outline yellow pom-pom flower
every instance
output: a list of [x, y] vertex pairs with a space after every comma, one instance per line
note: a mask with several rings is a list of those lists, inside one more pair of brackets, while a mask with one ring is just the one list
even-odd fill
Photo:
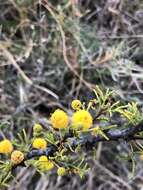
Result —
[[11, 157], [11, 162], [15, 165], [20, 164], [24, 159], [24, 154], [20, 151], [16, 150], [12, 152]]
[[33, 129], [34, 133], [40, 133], [42, 130], [43, 129], [41, 125], [37, 123], [33, 126]]
[[64, 176], [66, 173], [66, 169], [63, 167], [59, 167], [57, 171], [57, 174], [60, 176]]
[[59, 109], [55, 110], [55, 111], [52, 115], [50, 119], [51, 123], [53, 127], [53, 128], [58, 129], [63, 129], [67, 128], [68, 124], [68, 115], [62, 110]]
[[46, 143], [45, 139], [41, 138], [35, 138], [32, 144], [32, 147], [36, 149], [40, 149], [45, 150], [47, 146], [47, 141]]
[[5, 139], [1, 141], [0, 144], [0, 153], [7, 154], [7, 153], [11, 153], [13, 150], [13, 146], [11, 142], [7, 139]]
[[84, 110], [81, 110], [77, 111], [73, 114], [72, 119], [72, 127], [76, 129], [82, 128], [80, 129], [85, 130], [91, 127], [93, 123], [93, 119], [91, 115], [88, 111]]
[[42, 171], [46, 171], [50, 170], [54, 168], [54, 166], [53, 162], [48, 160], [47, 156], [41, 156], [38, 161], [38, 168]]
[[73, 100], [71, 104], [71, 107], [75, 110], [79, 110], [82, 106], [82, 104], [80, 100]]

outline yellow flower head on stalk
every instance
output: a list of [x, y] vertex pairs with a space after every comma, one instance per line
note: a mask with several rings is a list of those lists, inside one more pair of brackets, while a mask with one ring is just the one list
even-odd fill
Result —
[[58, 129], [63, 129], [67, 128], [68, 124], [69, 121], [68, 116], [63, 110], [58, 109], [56, 110], [55, 111], [51, 116], [50, 120], [53, 127], [53, 128]]
[[57, 174], [60, 176], [64, 176], [66, 173], [66, 169], [63, 167], [59, 167], [57, 171]]
[[45, 139], [41, 138], [35, 138], [32, 144], [32, 147], [36, 149], [40, 149], [45, 150], [47, 146], [47, 141], [46, 143]]
[[20, 164], [24, 159], [24, 154], [20, 151], [16, 150], [12, 152], [11, 157], [11, 162], [15, 165]]
[[0, 144], [0, 153], [7, 154], [7, 153], [11, 153], [13, 150], [13, 146], [11, 142], [7, 139], [5, 139], [1, 141]]
[[47, 156], [40, 156], [39, 160], [38, 161], [38, 168], [42, 171], [46, 171], [50, 170], [54, 168], [54, 166], [53, 162], [48, 160]]
[[73, 100], [71, 104], [71, 107], [75, 110], [79, 110], [82, 106], [82, 104], [80, 100]]
[[88, 111], [84, 110], [79, 110], [75, 112], [72, 117], [72, 124], [73, 128], [78, 129], [81, 127], [82, 131], [83, 130], [89, 129], [92, 125], [93, 123], [93, 119], [91, 115]]

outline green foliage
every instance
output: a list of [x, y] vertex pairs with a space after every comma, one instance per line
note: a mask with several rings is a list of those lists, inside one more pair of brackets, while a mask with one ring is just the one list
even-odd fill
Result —
[[[25, 156], [25, 161], [26, 166], [32, 166], [36, 168], [38, 172], [42, 173], [42, 170], [45, 174], [47, 168], [47, 172], [55, 167], [60, 175], [64, 174], [59, 172], [63, 170], [66, 175], [73, 173], [77, 174], [77, 172], [82, 179], [86, 173], [90, 168], [88, 164], [82, 151], [82, 145], [79, 140], [86, 138], [86, 135], [90, 135], [94, 137], [101, 137], [105, 140], [110, 141], [110, 139], [105, 131], [115, 130], [119, 128], [118, 123], [116, 125], [116, 119], [114, 125], [110, 124], [110, 121], [114, 119], [114, 114], [117, 114], [120, 119], [124, 118], [125, 128], [132, 124], [132, 127], [136, 127], [142, 120], [141, 112], [139, 110], [136, 103], [132, 102], [125, 105], [121, 105], [119, 101], [116, 101], [114, 96], [115, 92], [108, 89], [104, 92], [98, 85], [94, 90], [95, 98], [91, 99], [86, 107], [85, 102], [81, 103], [81, 109], [85, 111], [80, 113], [78, 109], [77, 111], [75, 105], [72, 104], [74, 111], [73, 115], [77, 112], [82, 114], [75, 119], [79, 122], [80, 128], [74, 128], [72, 124], [72, 117], [67, 127], [66, 124], [67, 119], [67, 115], [64, 111], [58, 110], [52, 114], [50, 121], [50, 125], [44, 128], [39, 124], [35, 124], [33, 128], [33, 137], [28, 137], [26, 132], [24, 129], [19, 133], [17, 134], [17, 138], [13, 140], [13, 144], [15, 149], [27, 154], [33, 150], [33, 146], [35, 148], [40, 147], [43, 152], [41, 156], [45, 154], [45, 143], [48, 143], [48, 146], [54, 145], [56, 149], [52, 156], [48, 156], [48, 159], [44, 157], [40, 157], [35, 155], [32, 160], [27, 160]], [[2, 156], [1, 167], [1, 184], [6, 186], [6, 182], [10, 180], [9, 179], [11, 175], [11, 167], [13, 167], [10, 161], [7, 161], [8, 155], [6, 157], [6, 162]], [[92, 112], [92, 116], [93, 122], [92, 126], [87, 126], [83, 131], [82, 125], [90, 119], [90, 112]], [[132, 147], [131, 151], [130, 156], [133, 165], [132, 169], [134, 174], [135, 167], [134, 156], [134, 151]], [[47, 159], [47, 165], [43, 161], [43, 166], [39, 165], [39, 159]], [[73, 140], [77, 142], [77, 146], [75, 148], [73, 145]], [[32, 144], [35, 139], [37, 139], [35, 146]], [[65, 128], [59, 128], [64, 124]], [[43, 167], [43, 170], [39, 169]], [[83, 118], [83, 113], [85, 114]]]
[[[1, 57], [0, 58], [0, 114], [2, 119], [0, 125], [2, 137], [10, 137], [15, 149], [21, 150], [26, 155], [32, 151], [32, 142], [36, 137], [44, 138], [49, 146], [54, 144], [58, 149], [55, 154], [49, 159], [55, 162], [55, 169], [61, 166], [65, 167], [68, 175], [75, 169], [74, 173], [79, 173], [81, 177], [87, 172], [84, 169], [84, 163], [81, 168], [76, 168], [83, 158], [85, 154], [85, 152], [78, 161], [78, 158], [82, 153], [80, 142], [84, 135], [92, 135], [96, 138], [101, 137], [105, 140], [111, 141], [106, 133], [111, 130], [119, 131], [122, 128], [135, 127], [142, 121], [141, 114], [137, 107], [142, 105], [142, 66], [131, 61], [140, 48], [140, 35], [134, 35], [141, 31], [142, 23], [140, 18], [142, 15], [142, 0], [136, 1], [123, 1], [120, 7], [120, 2], [109, 3], [107, 0], [95, 1], [90, 0], [86, 1], [52, 0], [46, 1], [54, 13], [54, 17], [41, 3], [44, 1], [26, 0], [7, 0], [0, 3], [0, 32], [1, 44], [15, 60], [17, 64], [16, 68], [12, 61], [8, 59], [7, 54], [0, 50]], [[126, 105], [116, 100], [116, 96], [109, 90], [105, 91], [96, 86], [95, 90], [96, 94], [94, 99], [89, 101], [88, 109], [85, 103], [85, 109], [89, 111], [92, 115], [94, 123], [92, 127], [84, 131], [72, 131], [73, 136], [65, 140], [65, 135], [71, 130], [51, 130], [50, 124], [46, 123], [46, 128], [41, 132], [35, 133], [30, 129], [31, 123], [39, 121], [39, 117], [47, 114], [61, 103], [58, 107], [69, 106], [68, 97], [72, 97], [80, 91], [82, 96], [86, 96], [90, 85], [95, 82], [104, 86], [117, 89], [117, 93], [123, 99], [132, 102]], [[25, 162], [26, 165], [35, 167], [38, 170], [36, 163], [40, 157], [36, 157]], [[43, 88], [35, 88], [34, 85], [29, 85], [21, 73], [26, 74], [29, 80]], [[60, 101], [55, 100], [49, 94], [50, 88], [59, 95]], [[0, 155], [0, 159], [5, 162], [10, 159], [10, 155]], [[74, 140], [79, 143], [74, 150], [72, 144]], [[143, 137], [143, 131], [137, 134], [138, 139]], [[65, 52], [70, 65], [68, 65], [64, 55]], [[66, 48], [63, 52], [63, 45], [64, 40]], [[21, 68], [20, 73], [17, 68], [18, 65]], [[77, 75], [73, 74], [73, 70], [77, 71]], [[63, 32], [64, 38], [61, 37], [61, 31]], [[88, 88], [83, 85], [89, 83]], [[73, 128], [70, 123], [68, 128]], [[139, 154], [143, 150], [139, 149]], [[106, 165], [106, 160], [102, 163]], [[20, 130], [24, 128], [25, 132]], [[4, 174], [2, 169], [0, 173]], [[73, 114], [69, 111], [69, 115]], [[132, 154], [133, 158], [136, 155]]]
[[29, 152], [30, 150], [30, 143], [31, 141], [28, 137], [25, 130], [23, 128], [22, 132], [17, 134], [17, 138], [13, 140], [13, 145], [17, 147], [17, 149], [22, 151], [23, 152]]
[[140, 112], [137, 107], [137, 104], [133, 102], [129, 103], [125, 106], [121, 106], [116, 108], [114, 111], [119, 112], [122, 116], [126, 118], [128, 122], [133, 124], [136, 125], [140, 122], [141, 122], [142, 118], [142, 116]]
[[12, 177], [11, 172], [12, 165], [11, 164], [9, 161], [0, 161], [0, 172], [1, 170], [0, 177], [0, 188], [4, 187], [8, 187], [8, 183]]

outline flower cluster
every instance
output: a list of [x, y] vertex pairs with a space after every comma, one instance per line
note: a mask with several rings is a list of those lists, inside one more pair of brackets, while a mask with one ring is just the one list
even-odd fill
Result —
[[13, 146], [11, 142], [12, 141], [7, 140], [9, 139], [5, 139], [1, 141], [0, 144], [0, 153], [3, 154], [11, 154], [11, 163], [15, 165], [16, 164], [20, 164], [24, 159], [24, 155], [21, 151], [15, 150], [13, 152]]
[[[83, 103], [79, 100], [72, 100], [71, 105], [73, 112], [66, 113], [63, 109], [56, 109], [50, 116], [46, 127], [39, 123], [34, 123], [32, 136], [30, 139], [27, 135], [24, 129], [21, 134], [17, 134], [20, 140], [15, 140], [12, 142], [7, 139], [3, 139], [0, 143], [0, 154], [4, 154], [7, 159], [9, 160], [10, 168], [14, 166], [15, 167], [24, 163], [26, 166], [31, 165], [35, 167], [39, 172], [46, 172], [54, 169], [57, 173], [57, 175], [62, 176], [72, 173], [78, 174], [83, 178], [84, 173], [88, 171], [88, 166], [84, 159], [85, 155], [81, 151], [82, 145], [79, 143], [84, 141], [85, 136], [95, 138], [102, 137], [98, 139], [110, 140], [108, 130], [113, 127], [117, 127], [109, 124], [109, 118], [111, 118], [113, 113], [120, 114], [120, 117], [123, 117], [128, 120], [129, 123], [136, 124], [141, 121], [142, 117], [135, 103], [132, 103], [125, 106], [120, 106], [118, 102], [113, 103], [109, 102], [112, 93], [108, 90], [106, 91], [105, 96], [102, 92], [98, 87], [95, 92], [96, 98], [90, 100], [88, 104]], [[140, 159], [143, 160], [143, 149], [141, 153]], [[81, 155], [77, 155], [78, 151], [79, 151]], [[107, 129], [107, 133], [103, 131]], [[53, 147], [54, 151], [50, 151]]]
[[32, 147], [36, 149], [40, 149], [45, 150], [47, 146], [47, 143], [45, 139], [41, 138], [35, 138], [32, 144]]
[[48, 160], [47, 156], [44, 156], [44, 155], [40, 157], [38, 161], [38, 167], [40, 170], [45, 172], [46, 171], [50, 170], [54, 168], [54, 166], [53, 162]]
[[5, 154], [11, 153], [13, 150], [13, 146], [11, 142], [7, 139], [5, 139], [1, 141], [0, 144], [0, 153]]
[[20, 164], [24, 159], [24, 154], [20, 151], [16, 150], [12, 152], [11, 157], [11, 162], [15, 165]]
[[[77, 129], [86, 130], [93, 126], [93, 119], [91, 115], [88, 110], [83, 109], [79, 109], [82, 107], [82, 103], [78, 100], [73, 100], [71, 104], [72, 107], [75, 111], [72, 116], [71, 119], [71, 123], [70, 127], [74, 129], [75, 130]], [[53, 127], [53, 128], [58, 129], [66, 129], [68, 126], [69, 121], [68, 116], [63, 110], [57, 109], [51, 116], [50, 120]]]
[[69, 122], [67, 114], [62, 110], [58, 109], [52, 114], [52, 115], [50, 119], [51, 121], [51, 125], [52, 123], [53, 128], [58, 129], [64, 129], [68, 127], [68, 122]]
[[[74, 111], [71, 117], [70, 115], [69, 115], [64, 111], [60, 109], [56, 109], [51, 115], [50, 120], [52, 131], [51, 130], [46, 132], [41, 124], [37, 123], [34, 124], [33, 129], [33, 137], [30, 141], [31, 145], [29, 143], [29, 147], [26, 143], [24, 146], [24, 140], [22, 143], [14, 144], [10, 141], [7, 139], [2, 140], [0, 143], [0, 153], [3, 154], [10, 154], [10, 163], [13, 165], [18, 165], [22, 163], [22, 162], [26, 162], [26, 158], [25, 156], [28, 152], [26, 151], [31, 151], [31, 149], [33, 149], [37, 151], [43, 151], [43, 155], [39, 156], [39, 159], [38, 157], [33, 160], [38, 171], [39, 170], [44, 172], [54, 169], [52, 168], [57, 168], [57, 174], [60, 176], [64, 176], [67, 172], [68, 170], [72, 170], [72, 167], [71, 169], [64, 167], [60, 165], [60, 160], [62, 160], [66, 158], [62, 155], [64, 154], [64, 150], [62, 146], [60, 146], [60, 142], [64, 136], [65, 132], [71, 130], [79, 132], [86, 131], [92, 127], [93, 125], [93, 119], [89, 111], [83, 107], [82, 103], [78, 100], [73, 100], [71, 104], [71, 108], [72, 107]], [[56, 156], [51, 158], [44, 155], [46, 152], [47, 147], [51, 145], [53, 143], [56, 147], [58, 143], [59, 145], [59, 151]], [[24, 131], [24, 137], [26, 133]], [[17, 146], [15, 150], [14, 146]], [[20, 138], [22, 139], [22, 135]], [[18, 150], [17, 148], [18, 146], [19, 148]], [[74, 168], [73, 171], [75, 170]]]
[[74, 129], [78, 129], [80, 128], [84, 130], [89, 129], [93, 124], [93, 119], [91, 115], [88, 111], [84, 110], [79, 110], [75, 112], [72, 117], [72, 125]]

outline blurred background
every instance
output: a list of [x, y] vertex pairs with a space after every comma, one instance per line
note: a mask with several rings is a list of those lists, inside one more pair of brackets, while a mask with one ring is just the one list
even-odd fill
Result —
[[[13, 139], [17, 132], [25, 128], [30, 135], [34, 122], [45, 122], [45, 119], [49, 118], [51, 112], [57, 108], [61, 108], [70, 113], [71, 112], [70, 103], [75, 97], [85, 102], [93, 96], [92, 89], [95, 85], [99, 85], [105, 89], [109, 88], [115, 90], [117, 94], [117, 98], [123, 102], [136, 101], [141, 109], [143, 102], [143, 0], [53, 0], [0, 0], [0, 124], [0, 132], [2, 137], [6, 136]], [[126, 142], [122, 141], [115, 143], [99, 143], [96, 148], [97, 153], [95, 159], [91, 158], [89, 153], [84, 155], [91, 166], [90, 172], [82, 179], [78, 176], [74, 175], [59, 177], [53, 172], [41, 176], [32, 168], [17, 168], [16, 175], [7, 190], [55, 190], [59, 189], [100, 190], [143, 190], [143, 162], [137, 157], [134, 164], [131, 160], [123, 159], [130, 151], [130, 145]]]

